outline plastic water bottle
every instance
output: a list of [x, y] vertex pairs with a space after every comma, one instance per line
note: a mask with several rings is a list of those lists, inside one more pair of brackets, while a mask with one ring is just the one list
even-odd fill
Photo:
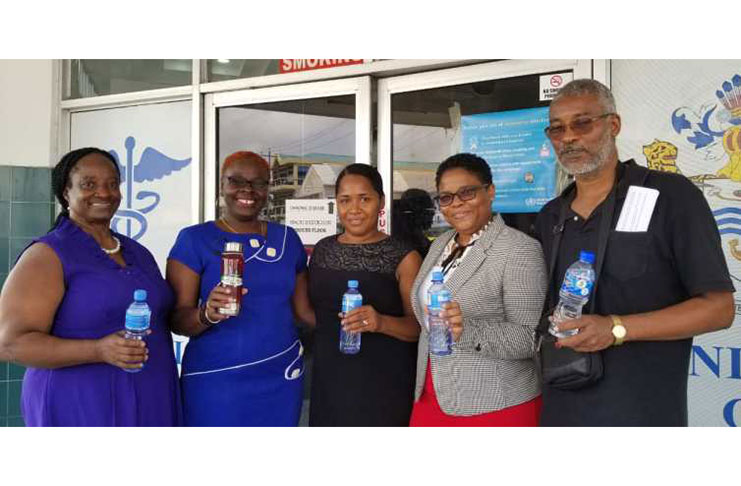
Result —
[[[351, 311], [362, 306], [362, 296], [358, 289], [358, 280], [349, 280], [347, 289], [342, 298], [342, 314], [343, 318]], [[339, 351], [345, 354], [356, 354], [360, 351], [361, 343], [361, 333], [357, 332], [347, 332], [340, 326]]]
[[443, 305], [451, 300], [451, 293], [445, 286], [443, 282], [444, 279], [442, 269], [438, 267], [434, 267], [432, 273], [432, 283], [427, 292], [427, 319], [429, 335], [429, 348], [431, 353], [439, 356], [450, 355], [452, 352], [452, 337], [450, 328], [446, 321], [440, 314], [443, 310]]
[[[142, 289], [138, 289], [134, 291], [134, 300], [126, 310], [125, 319], [125, 339], [143, 340], [150, 327], [151, 311], [146, 301], [147, 297], [147, 291]], [[141, 368], [136, 368], [132, 369], [123, 369], [128, 372], [133, 373], [141, 371]]]
[[[567, 269], [559, 294], [560, 298], [552, 316], [557, 323], [567, 320], [581, 318], [582, 314], [582, 308], [588, 302], [595, 280], [595, 272], [593, 267], [594, 259], [594, 253], [581, 250], [579, 259]], [[577, 329], [560, 332], [555, 332], [554, 323], [550, 324], [549, 332], [553, 335], [560, 338], [572, 336], [578, 333]]]

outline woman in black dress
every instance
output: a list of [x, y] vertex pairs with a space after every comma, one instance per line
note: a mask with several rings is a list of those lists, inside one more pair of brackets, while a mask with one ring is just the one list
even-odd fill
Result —
[[[310, 426], [408, 426], [413, 401], [417, 342], [420, 330], [410, 303], [410, 289], [421, 264], [421, 257], [410, 245], [378, 231], [378, 216], [384, 204], [381, 176], [374, 167], [362, 164], [351, 164], [339, 174], [335, 185], [338, 213], [345, 230], [342, 234], [325, 238], [315, 246], [309, 266], [309, 295], [316, 314], [315, 352], [311, 394]], [[350, 279], [358, 281], [364, 305], [340, 319], [341, 300]], [[341, 324], [349, 331], [362, 333], [360, 353], [352, 355], [341, 354], [339, 350], [339, 334]]]

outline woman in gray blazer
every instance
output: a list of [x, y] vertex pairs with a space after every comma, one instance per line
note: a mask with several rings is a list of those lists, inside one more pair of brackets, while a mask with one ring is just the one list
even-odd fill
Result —
[[[535, 331], [542, 309], [546, 287], [546, 268], [541, 248], [537, 241], [505, 224], [500, 215], [492, 212], [495, 191], [489, 166], [481, 157], [464, 153], [449, 157], [437, 168], [436, 181], [440, 211], [453, 229], [442, 235], [432, 244], [412, 288], [412, 302], [415, 314], [422, 327], [418, 348], [415, 399], [410, 426], [501, 425], [536, 426], [540, 410], [540, 387], [535, 362]], [[446, 286], [452, 293], [452, 302], [447, 305], [445, 315], [451, 327], [454, 342], [452, 354], [445, 356], [430, 355], [425, 315], [425, 304], [433, 267], [442, 267]]]

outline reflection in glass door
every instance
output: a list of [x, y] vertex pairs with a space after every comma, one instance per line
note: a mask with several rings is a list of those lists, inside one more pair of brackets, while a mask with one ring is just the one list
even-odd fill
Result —
[[284, 224], [286, 203], [290, 199], [329, 199], [334, 197], [334, 179], [341, 169], [351, 163], [370, 163], [371, 143], [371, 83], [369, 77], [338, 80], [213, 94], [207, 96], [204, 105], [205, 145], [204, 187], [205, 219], [220, 217], [224, 202], [219, 194], [220, 167], [226, 157], [237, 151], [251, 151], [259, 154], [270, 163], [271, 173], [269, 202], [264, 211], [264, 218]]
[[[222, 161], [229, 155], [237, 151], [248, 150], [257, 153], [271, 164], [270, 200], [263, 217], [275, 222], [284, 223], [286, 199], [325, 199], [334, 197], [334, 179], [344, 166], [355, 162], [355, 97], [351, 95], [324, 98], [256, 104], [219, 108], [218, 113], [218, 160]], [[219, 216], [223, 207], [223, 201], [220, 197]]]
[[[391, 177], [390, 192], [393, 196], [391, 220], [392, 233], [424, 230], [428, 238], [433, 238], [450, 228], [431, 200], [436, 195], [435, 172], [439, 164], [450, 155], [462, 152], [473, 152], [488, 161], [498, 194], [493, 205], [509, 225], [528, 232], [537, 212], [545, 201], [553, 197], [565, 176], [557, 170], [551, 147], [543, 132], [547, 119], [548, 99], [542, 95], [542, 81], [552, 74], [560, 74], [565, 81], [581, 72], [578, 61], [503, 61], [474, 66], [383, 80], [379, 86], [379, 165], [385, 178]], [[528, 152], [528, 157], [514, 157], [517, 151]], [[530, 163], [534, 169], [522, 169]]]

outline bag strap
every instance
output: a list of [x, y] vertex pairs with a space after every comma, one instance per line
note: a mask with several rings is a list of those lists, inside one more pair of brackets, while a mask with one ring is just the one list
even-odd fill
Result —
[[605, 255], [615, 211], [618, 188], [628, 185], [644, 186], [647, 178], [650, 173], [649, 169], [639, 166], [632, 160], [623, 164], [624, 170], [622, 178], [618, 181], [617, 174], [610, 194], [606, 202], [605, 211], [602, 217], [598, 238], [598, 244], [597, 259], [595, 269], [595, 281], [593, 287], [589, 311], [590, 314], [594, 314], [596, 302], [597, 289], [599, 284], [601, 271], [603, 267]]
[[598, 286], [602, 269], [604, 264], [604, 260], [615, 210], [617, 189], [618, 185], [616, 180], [606, 201], [604, 211], [600, 223], [600, 227], [598, 235], [598, 246], [596, 258], [595, 273], [595, 281], [593, 286], [591, 300], [589, 310], [589, 314], [594, 314]]
[[[616, 179], [605, 203], [605, 210], [599, 228], [597, 259], [595, 267], [595, 280], [589, 310], [589, 314], [594, 314], [596, 302], [596, 294], [604, 261], [608, 241], [615, 210], [618, 189], [628, 185], [644, 186], [650, 170], [637, 164], [632, 160], [623, 163], [623, 173], [620, 180]], [[553, 229], [553, 241], [548, 276], [548, 295], [554, 297], [553, 280], [560, 244], [566, 221], [570, 200], [562, 199], [561, 202], [558, 223]], [[536, 331], [542, 335], [546, 333], [549, 322], [543, 318]], [[550, 310], [550, 300], [546, 298], [544, 304], [542, 316]], [[563, 192], [566, 193], [576, 189], [574, 183]]]

